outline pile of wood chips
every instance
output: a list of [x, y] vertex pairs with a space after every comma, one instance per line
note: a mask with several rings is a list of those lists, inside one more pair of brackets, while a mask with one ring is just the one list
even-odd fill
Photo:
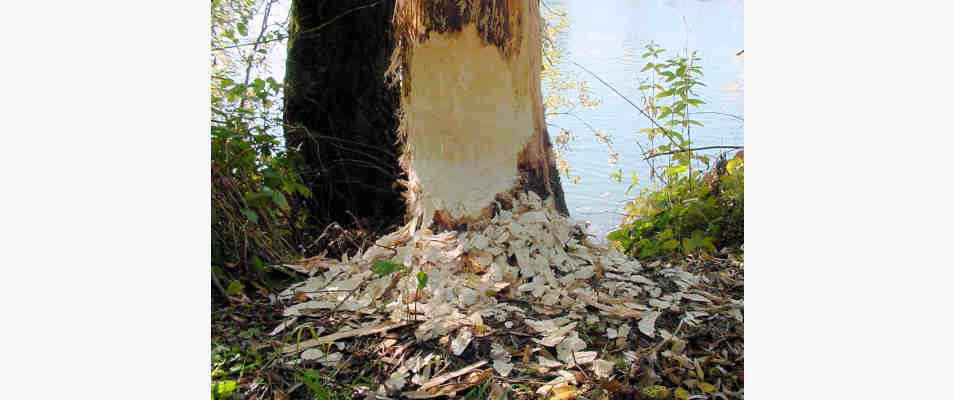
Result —
[[490, 397], [567, 399], [585, 395], [589, 398], [743, 398], [743, 264], [731, 258], [690, 260], [682, 265], [661, 264], [644, 265], [612, 249], [592, 244], [580, 228], [529, 191], [501, 203], [496, 216], [482, 224], [470, 224], [468, 231], [436, 233], [410, 225], [382, 238], [364, 252], [340, 260], [310, 259], [289, 267], [310, 277], [282, 293], [278, 299], [289, 304], [284, 313], [286, 319], [271, 334], [283, 336], [289, 365], [326, 369], [337, 375], [374, 361], [376, 382], [355, 387], [356, 393], [369, 398], [430, 398], [459, 395], [477, 386]]

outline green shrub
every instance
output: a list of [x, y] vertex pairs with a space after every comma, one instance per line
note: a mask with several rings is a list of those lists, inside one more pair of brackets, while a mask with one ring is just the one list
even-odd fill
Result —
[[696, 172], [692, 175], [693, 185], [689, 174], [672, 179], [663, 187], [656, 189], [646, 189], [625, 207], [627, 217], [618, 229], [608, 234], [608, 239], [627, 253], [642, 259], [649, 259], [696, 253], [711, 253], [724, 248], [739, 249], [743, 243], [743, 163], [742, 157], [719, 163], [705, 175]]
[[[617, 229], [608, 234], [608, 239], [627, 253], [642, 259], [657, 258], [695, 253], [712, 253], [725, 247], [741, 248], [743, 241], [743, 162], [742, 151], [729, 161], [723, 153], [711, 167], [711, 158], [694, 149], [691, 134], [693, 126], [703, 127], [702, 123], [692, 119], [692, 111], [705, 103], [694, 90], [699, 86], [703, 86], [700, 59], [693, 51], [660, 62], [659, 57], [665, 50], [651, 42], [642, 56], [647, 62], [641, 71], [649, 73], [638, 88], [644, 93], [644, 113], [652, 119], [654, 126], [640, 130], [649, 140], [650, 148], [644, 155], [650, 167], [650, 187], [645, 189], [625, 207], [625, 219]], [[654, 163], [663, 156], [666, 164], [658, 166]], [[659, 138], [665, 140], [661, 145], [654, 142]], [[620, 180], [623, 172], [618, 172], [615, 179]]]
[[302, 183], [288, 154], [276, 150], [278, 138], [267, 133], [258, 133], [250, 129], [239, 120], [234, 120], [232, 126], [212, 125], [212, 199], [212, 253], [213, 265], [255, 267], [264, 262], [276, 262], [289, 259], [298, 253], [294, 245], [297, 231], [304, 223], [304, 216], [296, 212], [291, 203], [298, 196], [309, 196], [309, 191]]
[[237, 280], [260, 280], [266, 265], [298, 257], [304, 222], [297, 203], [310, 194], [298, 173], [298, 163], [284, 147], [281, 109], [283, 84], [268, 75], [267, 58], [270, 49], [277, 44], [283, 32], [264, 19], [260, 22], [267, 30], [249, 32], [253, 16], [267, 15], [274, 2], [251, 0], [214, 0], [211, 4], [212, 39], [210, 59], [211, 169], [211, 223], [213, 279], [223, 294], [236, 295]]

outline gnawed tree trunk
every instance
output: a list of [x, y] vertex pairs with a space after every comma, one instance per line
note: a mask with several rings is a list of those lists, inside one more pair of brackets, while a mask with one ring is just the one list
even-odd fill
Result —
[[364, 220], [358, 226], [371, 224], [382, 227], [403, 222], [404, 210], [400, 186], [395, 183], [404, 175], [398, 163], [397, 135], [399, 95], [396, 87], [385, 82], [385, 73], [394, 49], [394, 36], [390, 30], [395, 1], [339, 0], [332, 1], [292, 0], [285, 92], [285, 134], [289, 150], [298, 153], [304, 161], [303, 179], [314, 195], [307, 202], [310, 216], [319, 224], [337, 222], [345, 226], [354, 225], [357, 219]]
[[497, 200], [505, 201], [514, 192], [533, 191], [564, 216], [568, 214], [544, 121], [540, 83], [541, 61], [541, 23], [537, 1], [511, 0], [447, 0], [441, 1], [399, 0], [396, 6], [394, 28], [399, 45], [391, 67], [400, 76], [401, 94], [403, 152], [400, 162], [408, 176], [406, 197], [409, 221], [420, 217], [421, 226], [431, 226], [432, 220], [440, 230], [490, 218]]
[[[286, 82], [286, 135], [290, 149], [298, 150], [307, 165], [303, 175], [314, 196], [310, 203], [310, 212], [320, 222], [376, 221], [386, 226], [402, 216], [420, 226], [446, 229], [488, 218], [494, 211], [497, 198], [505, 202], [514, 192], [533, 191], [564, 215], [568, 214], [544, 122], [540, 84], [541, 59], [540, 16], [537, 1], [385, 1], [372, 6], [354, 1], [319, 2], [293, 0]], [[401, 202], [399, 181], [403, 182], [405, 202]]]

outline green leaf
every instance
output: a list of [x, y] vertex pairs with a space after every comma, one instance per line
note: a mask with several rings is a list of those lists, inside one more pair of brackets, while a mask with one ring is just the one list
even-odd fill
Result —
[[244, 286], [240, 281], [236, 280], [232, 280], [226, 289], [227, 294], [233, 296], [237, 296], [241, 294], [244, 288]]
[[275, 188], [279, 187], [281, 185], [282, 179], [280, 175], [272, 168], [266, 168], [262, 173], [264, 182], [267, 186]]
[[622, 182], [622, 179], [623, 175], [622, 169], [618, 168], [615, 172], [614, 170], [610, 175], [611, 180], [615, 181], [616, 182]]
[[277, 191], [273, 191], [272, 198], [273, 202], [282, 209], [285, 210], [289, 209], [289, 206], [285, 196], [281, 192]]
[[252, 207], [259, 207], [267, 205], [267, 203], [272, 197], [272, 190], [267, 187], [263, 187], [261, 192], [246, 192], [244, 196], [244, 200]]
[[671, 251], [675, 249], [679, 246], [680, 242], [674, 239], [669, 239], [662, 243], [662, 248], [668, 251]]
[[314, 399], [319, 400], [331, 400], [331, 394], [327, 388], [320, 384], [320, 376], [319, 372], [313, 369], [310, 369], [303, 372], [301, 376], [302, 383], [312, 392]]
[[734, 158], [727, 162], [725, 169], [726, 168], [727, 173], [731, 175], [735, 173], [737, 169], [738, 169], [742, 166], [743, 162], [739, 159], [738, 158]]
[[236, 389], [237, 383], [235, 380], [222, 380], [224, 381], [213, 382], [212, 385], [213, 386], [212, 390], [214, 399], [223, 399], [230, 398]]
[[248, 220], [255, 224], [257, 224], [259, 220], [258, 214], [253, 211], [253, 210], [246, 208], [242, 208], [241, 212]]
[[671, 114], [672, 111], [671, 111], [670, 107], [665, 106], [661, 106], [663, 107], [660, 107], [660, 113], [657, 118], [658, 119], [663, 119], [667, 116]]
[[253, 256], [252, 261], [252, 263], [253, 269], [259, 272], [265, 272], [265, 263], [257, 256]]
[[390, 274], [402, 268], [403, 265], [393, 262], [385, 260], [376, 260], [372, 265], [371, 269], [374, 273], [380, 277]]
[[418, 288], [419, 290], [424, 288], [427, 284], [428, 280], [428, 276], [425, 272], [421, 271], [419, 271], [417, 275]]
[[612, 231], [608, 233], [607, 238], [608, 240], [613, 241], [620, 241], [626, 238], [627, 237], [627, 233], [626, 229], [617, 229], [619, 230]]
[[[688, 169], [687, 165], [679, 164], [681, 165], [676, 165], [670, 166], [665, 169], [666, 174], [671, 176], [675, 176], [683, 173], [687, 171]], [[679, 154], [675, 154], [674, 157], [679, 156]]]
[[664, 230], [657, 236], [661, 240], [665, 240], [669, 239], [673, 237], [673, 232], [671, 228], [668, 228]]

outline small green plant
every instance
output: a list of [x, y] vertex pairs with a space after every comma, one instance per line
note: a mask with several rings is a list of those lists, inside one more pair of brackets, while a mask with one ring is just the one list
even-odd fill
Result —
[[[642, 259], [649, 259], [697, 253], [712, 253], [723, 247], [738, 247], [742, 245], [743, 203], [743, 163], [742, 152], [727, 162], [724, 152], [715, 161], [709, 156], [695, 152], [691, 135], [693, 126], [702, 127], [702, 123], [692, 118], [692, 111], [704, 103], [695, 89], [703, 85], [701, 60], [695, 52], [661, 61], [660, 56], [665, 50], [651, 42], [642, 57], [647, 61], [641, 72], [649, 72], [639, 88], [644, 94], [643, 109], [655, 122], [652, 127], [639, 130], [649, 139], [650, 149], [644, 154], [650, 165], [650, 184], [625, 206], [626, 217], [618, 228], [608, 234], [608, 239], [627, 253]], [[660, 158], [665, 159], [665, 164], [655, 165]], [[622, 172], [617, 172], [616, 180], [622, 180]], [[636, 179], [632, 178], [631, 188], [635, 186]]]
[[219, 381], [213, 381], [211, 387], [211, 397], [213, 400], [228, 399], [232, 398], [232, 396], [236, 389], [236, 384], [237, 384], [235, 380], [223, 380]]
[[371, 268], [371, 270], [379, 277], [383, 276], [388, 275], [397, 271], [401, 271], [405, 269], [404, 265], [390, 261], [384, 260], [375, 260]]
[[[354, 398], [353, 392], [347, 388], [341, 387], [336, 389], [323, 383], [323, 375], [319, 370], [311, 369], [302, 370], [298, 375], [300, 380], [310, 393], [313, 400], [346, 400]], [[327, 375], [324, 379], [330, 379]]]
[[315, 400], [331, 400], [331, 394], [329, 389], [322, 385], [319, 371], [313, 369], [303, 370], [300, 376], [300, 379], [302, 383], [311, 393]]
[[[257, 352], [245, 350], [239, 347], [213, 342], [211, 355], [212, 367], [211, 375], [212, 381], [212, 399], [231, 399], [238, 388], [238, 382], [248, 374], [255, 374], [265, 362], [265, 357]], [[247, 338], [255, 332], [249, 332]]]
[[420, 290], [424, 288], [427, 284], [428, 280], [428, 276], [425, 272], [421, 271], [419, 271], [417, 275], [417, 283], [418, 281], [417, 289]]
[[670, 391], [667, 387], [660, 385], [654, 385], [652, 386], [648, 386], [641, 388], [640, 392], [644, 398], [651, 399], [667, 399], [670, 395]]

